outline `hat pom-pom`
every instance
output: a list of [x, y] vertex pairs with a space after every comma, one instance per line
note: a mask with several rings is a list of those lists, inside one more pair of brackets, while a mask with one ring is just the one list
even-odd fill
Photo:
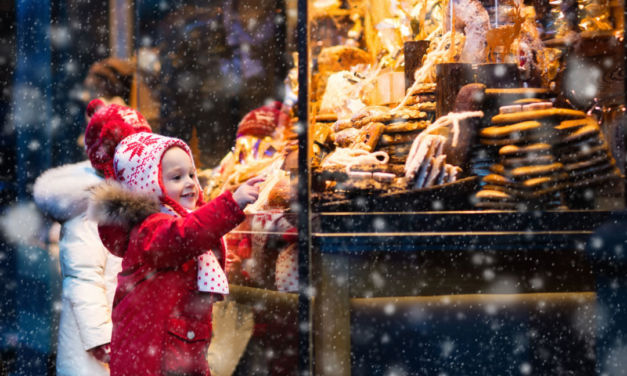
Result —
[[93, 115], [100, 107], [105, 106], [105, 103], [100, 99], [94, 99], [88, 103], [86, 110], [86, 115], [91, 118]]

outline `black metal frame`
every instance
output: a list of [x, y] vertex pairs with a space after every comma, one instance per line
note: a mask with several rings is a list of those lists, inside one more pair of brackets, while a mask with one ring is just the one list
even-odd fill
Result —
[[308, 139], [309, 87], [308, 83], [309, 73], [308, 65], [309, 57], [308, 43], [303, 41], [308, 41], [309, 30], [308, 25], [308, 0], [298, 0], [297, 41], [298, 63], [298, 82], [299, 86], [298, 101], [298, 111], [297, 115], [299, 120], [298, 133], [298, 201], [300, 205], [298, 213], [298, 234], [299, 286], [298, 311], [299, 325], [299, 370], [301, 375], [313, 374], [311, 302], [309, 294], [310, 279], [311, 251], [310, 222], [309, 218], [310, 212], [309, 189], [310, 185]]

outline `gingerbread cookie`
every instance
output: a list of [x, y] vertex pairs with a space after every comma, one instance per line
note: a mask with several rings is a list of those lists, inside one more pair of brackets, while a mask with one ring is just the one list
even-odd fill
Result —
[[506, 170], [502, 164], [492, 164], [489, 169], [492, 173], [499, 175], [505, 175]]
[[550, 118], [560, 121], [570, 119], [586, 118], [586, 113], [576, 110], [561, 108], [551, 108], [549, 109], [544, 109], [524, 111], [513, 113], [495, 115], [490, 121], [494, 124], [511, 124], [535, 120]]
[[383, 132], [385, 127], [382, 123], [374, 122], [367, 125], [360, 129], [359, 133], [355, 140], [355, 144], [363, 144], [367, 146], [367, 151], [372, 152], [375, 148], [377, 144], [379, 139]]
[[555, 187], [561, 181], [566, 179], [567, 174], [563, 173], [559, 173], [552, 176], [542, 176], [531, 178], [525, 180], [520, 182], [520, 187], [524, 189], [533, 189], [540, 188]]
[[550, 93], [548, 89], [540, 88], [529, 88], [520, 87], [516, 88], [487, 88], [484, 94], [501, 98], [509, 98], [511, 99], [510, 103], [520, 99], [535, 98], [541, 98], [546, 96]]
[[578, 130], [582, 127], [589, 125], [597, 125], [597, 123], [593, 118], [587, 117], [582, 119], [566, 120], [559, 123], [559, 125], [555, 126], [555, 130], [569, 132]]
[[361, 128], [371, 123], [385, 123], [389, 122], [393, 118], [391, 113], [384, 113], [363, 117], [356, 120], [352, 120], [352, 126], [356, 128]]
[[411, 92], [412, 95], [418, 94], [429, 93], [434, 93], [436, 89], [436, 84], [434, 83], [419, 83], [421, 84], [416, 84]]
[[513, 197], [509, 194], [505, 192], [498, 190], [491, 190], [483, 189], [475, 194], [476, 202], [475, 206], [479, 208], [492, 209], [498, 209], [507, 210], [516, 209], [517, 204]]
[[555, 145], [559, 145], [571, 143], [575, 143], [580, 141], [592, 138], [599, 138], [600, 130], [599, 126], [596, 124], [589, 124], [580, 128], [566, 136], [561, 138]]
[[547, 165], [526, 166], [520, 167], [515, 168], [509, 171], [512, 177], [517, 180], [522, 180], [527, 179], [533, 177], [537, 177], [549, 175], [554, 174], [559, 172], [563, 170], [563, 166], [560, 162], [557, 162]]
[[406, 100], [406, 105], [411, 105], [421, 103], [429, 102], [433, 102], [437, 101], [435, 95], [431, 94], [417, 94], [409, 97], [407, 101]]
[[526, 104], [535, 103], [546, 102], [542, 99], [538, 98], [522, 98], [514, 101], [513, 104], [518, 104], [522, 105]]
[[412, 143], [416, 136], [418, 136], [422, 131], [415, 131], [413, 132], [407, 132], [397, 133], [383, 134], [379, 141], [379, 146], [385, 146], [401, 144]]
[[502, 126], [493, 126], [485, 128], [480, 131], [480, 142], [485, 145], [496, 146], [519, 145], [524, 145], [532, 143], [551, 143], [554, 133], [550, 127], [546, 127], [542, 122], [536, 121], [525, 122]]
[[427, 114], [421, 111], [417, 110], [408, 107], [404, 107], [390, 113], [392, 117], [388, 122], [389, 123], [399, 122], [403, 121], [412, 120], [423, 120], [426, 118]]
[[423, 103], [419, 103], [408, 105], [408, 109], [409, 108], [413, 110], [427, 112], [432, 112], [436, 111], [437, 107], [435, 102], [421, 102]]
[[494, 173], [492, 173], [483, 177], [482, 181], [488, 185], [507, 186], [512, 186], [515, 184], [513, 181], [506, 177], [502, 175]]
[[542, 126], [541, 122], [535, 121], [528, 121], [505, 126], [492, 126], [484, 128], [480, 131], [480, 136], [485, 138], [496, 139], [500, 139], [509, 137], [513, 134], [518, 133], [522, 134], [526, 132], [535, 131], [539, 130]]
[[431, 123], [428, 121], [424, 120], [422, 121], [404, 121], [387, 124], [386, 123], [384, 133], [387, 134], [407, 132], [413, 132], [427, 128]]
[[508, 158], [513, 158], [522, 157], [530, 155], [544, 155], [551, 154], [551, 145], [544, 143], [535, 143], [537, 144], [524, 145], [526, 146], [507, 145], [500, 148], [498, 153], [503, 157]]

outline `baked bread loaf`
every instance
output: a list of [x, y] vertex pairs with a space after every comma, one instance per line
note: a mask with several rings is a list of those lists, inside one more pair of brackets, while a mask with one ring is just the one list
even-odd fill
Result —
[[285, 209], [289, 208], [291, 199], [291, 189], [290, 180], [288, 176], [282, 176], [274, 185], [271, 189], [268, 195], [266, 207], [269, 209]]
[[322, 74], [332, 72], [336, 72], [344, 70], [350, 70], [351, 67], [358, 64], [372, 64], [372, 58], [369, 53], [361, 49], [354, 47], [342, 45], [323, 48], [318, 56], [318, 71]]

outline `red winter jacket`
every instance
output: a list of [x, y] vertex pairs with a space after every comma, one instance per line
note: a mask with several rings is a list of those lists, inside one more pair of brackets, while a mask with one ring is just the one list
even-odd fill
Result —
[[[108, 183], [106, 189], [96, 193], [91, 215], [98, 221], [101, 239], [111, 252], [123, 258], [122, 269], [119, 275], [112, 316], [113, 320], [112, 351], [110, 367], [112, 376], [131, 375], [163, 375], [163, 364], [187, 366], [195, 362], [196, 366], [193, 375], [209, 375], [206, 352], [211, 336], [211, 304], [216, 295], [198, 292], [196, 284], [197, 274], [196, 257], [211, 248], [221, 250], [216, 256], [224, 268], [224, 248], [220, 239], [246, 217], [228, 191], [182, 218], [154, 211], [154, 203], [141, 202], [128, 204], [128, 197], [120, 198], [120, 192], [111, 192], [112, 183]], [[125, 217], [118, 214], [130, 207], [137, 209]], [[125, 191], [121, 196], [135, 196], [131, 201], [139, 196]], [[133, 223], [152, 211], [139, 225]]]

